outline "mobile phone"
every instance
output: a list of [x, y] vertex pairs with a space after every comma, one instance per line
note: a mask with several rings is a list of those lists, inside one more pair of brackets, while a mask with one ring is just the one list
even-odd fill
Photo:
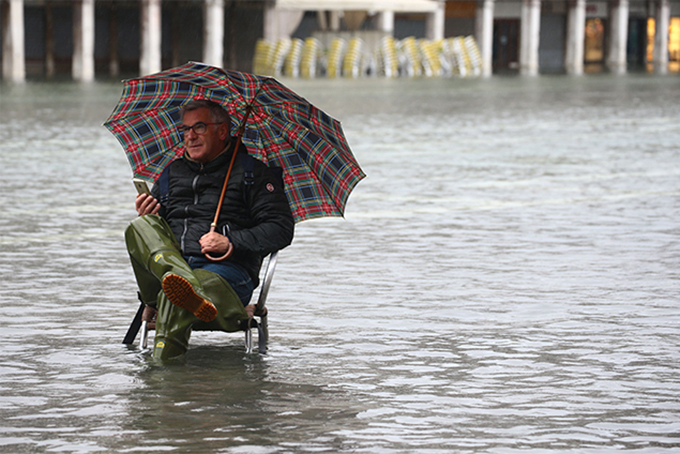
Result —
[[151, 194], [151, 192], [146, 181], [138, 178], [133, 178], [133, 183], [135, 187], [137, 190], [138, 194]]

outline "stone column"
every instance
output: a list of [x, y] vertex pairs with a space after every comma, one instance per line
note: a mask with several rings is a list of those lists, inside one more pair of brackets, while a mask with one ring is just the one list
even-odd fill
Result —
[[161, 71], [161, 0], [141, 0], [140, 6], [141, 10], [140, 16], [141, 20], [140, 34], [141, 38], [140, 61], [140, 74], [143, 76]]
[[[284, 10], [278, 9], [273, 3], [266, 6], [264, 14], [264, 31], [263, 35], [264, 39], [271, 42], [275, 42], [280, 39], [290, 38], [290, 36], [296, 29], [301, 21], [304, 14], [304, 10]], [[339, 18], [338, 20], [338, 28], [339, 26]]]
[[340, 12], [338, 11], [329, 11], [329, 26], [330, 30], [336, 32], [340, 31], [341, 25], [340, 27], [341, 19]]
[[72, 75], [75, 80], [85, 82], [94, 81], [94, 0], [77, 0], [73, 6], [73, 40]]
[[493, 24], [495, 0], [479, 0], [477, 4], [476, 19], [476, 29], [475, 33], [482, 59], [482, 77], [489, 77], [492, 75], [493, 55]]
[[2, 31], [3, 51], [2, 58], [3, 76], [4, 80], [15, 82], [24, 82], [26, 73], [25, 69], [24, 4], [23, 0], [3, 0], [1, 13], [2, 19]]
[[584, 68], [584, 50], [585, 28], [585, 0], [571, 0], [568, 7], [567, 34], [567, 43], [565, 55], [565, 68], [568, 74], [577, 75], [582, 75]]
[[394, 30], [394, 11], [383, 11], [378, 13], [377, 22], [377, 27], [379, 31], [386, 32], [393, 36]]
[[205, 0], [204, 7], [204, 44], [203, 61], [211, 66], [224, 67], [224, 21], [225, 15], [224, 4], [224, 0]]
[[522, 0], [521, 13], [521, 32], [520, 40], [521, 44], [520, 51], [520, 73], [524, 75], [538, 75], [538, 55], [540, 36], [540, 22], [541, 0]]
[[427, 14], [426, 27], [426, 38], [430, 40], [439, 40], [444, 38], [445, 12], [445, 2], [440, 0], [441, 1], [437, 1], [437, 8], [434, 12]]
[[328, 28], [328, 22], [327, 18], [326, 11], [320, 10], [318, 11], [317, 12], [317, 21], [318, 27], [320, 31], [326, 31]]
[[275, 4], [269, 3], [265, 5], [263, 21], [263, 37], [266, 41], [275, 42], [278, 38], [277, 10]]
[[656, 2], [655, 17], [655, 33], [653, 57], [653, 61], [654, 71], [659, 74], [666, 74], [668, 70], [668, 64], [669, 60], [668, 51], [669, 29], [670, 19], [670, 7], [669, 0], [659, 0]]
[[629, 4], [628, 0], [616, 0], [611, 4], [610, 15], [610, 31], [609, 48], [607, 60], [607, 66], [612, 73], [618, 74], [622, 74], [626, 72], [627, 60], [626, 56], [628, 32]]

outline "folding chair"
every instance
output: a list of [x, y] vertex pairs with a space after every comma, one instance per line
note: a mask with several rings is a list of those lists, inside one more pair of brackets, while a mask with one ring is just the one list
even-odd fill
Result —
[[[257, 328], [258, 334], [258, 353], [265, 354], [267, 350], [268, 338], [269, 337], [266, 305], [266, 301], [273, 276], [277, 261], [278, 252], [273, 252], [266, 261], [266, 267], [264, 267], [264, 273], [260, 281], [261, 283], [255, 313], [256, 318], [248, 320], [243, 320], [240, 327], [242, 331], [245, 331], [245, 345], [246, 353], [253, 353], [253, 347], [252, 330]], [[129, 345], [133, 344], [138, 332], [140, 333], [140, 345], [142, 349], [146, 349], [148, 344], [148, 337], [149, 331], [153, 330], [155, 326], [153, 318], [154, 311], [142, 302], [123, 340], [123, 344]], [[202, 331], [200, 328], [194, 331]], [[255, 319], [259, 317], [259, 322]]]

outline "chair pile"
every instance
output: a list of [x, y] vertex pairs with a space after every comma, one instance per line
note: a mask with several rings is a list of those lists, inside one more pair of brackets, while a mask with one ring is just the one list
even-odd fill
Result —
[[328, 48], [324, 48], [318, 39], [311, 37], [304, 40], [296, 39], [282, 39], [275, 42], [260, 40], [256, 43], [253, 72], [257, 74], [278, 77], [305, 78], [326, 77], [330, 78], [391, 77], [478, 77], [482, 71], [482, 62], [480, 52], [473, 36], [460, 36], [437, 40], [418, 39], [410, 37], [400, 40], [389, 37], [383, 38], [377, 48], [371, 49], [359, 38], [344, 39], [339, 37], [331, 40]]

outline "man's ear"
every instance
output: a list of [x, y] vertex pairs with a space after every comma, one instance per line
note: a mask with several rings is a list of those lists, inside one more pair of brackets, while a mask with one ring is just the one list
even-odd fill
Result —
[[230, 137], [230, 133], [229, 126], [227, 123], [221, 123], [219, 127], [219, 136], [221, 140], [225, 141]]

